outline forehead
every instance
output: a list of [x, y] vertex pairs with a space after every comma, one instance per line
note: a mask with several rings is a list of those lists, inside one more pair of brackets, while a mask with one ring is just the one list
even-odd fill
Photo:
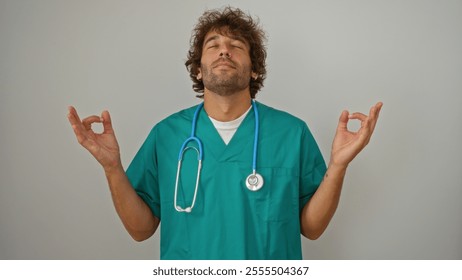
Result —
[[211, 40], [218, 39], [221, 37], [225, 37], [229, 38], [233, 40], [237, 40], [242, 42], [249, 46], [249, 44], [246, 39], [242, 36], [236, 33], [234, 33], [227, 27], [220, 27], [222, 28], [217, 28], [213, 29], [206, 33], [205, 37], [204, 38], [204, 44]]

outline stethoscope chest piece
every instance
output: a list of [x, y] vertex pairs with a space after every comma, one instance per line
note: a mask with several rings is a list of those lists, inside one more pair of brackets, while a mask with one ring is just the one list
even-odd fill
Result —
[[246, 187], [251, 191], [256, 191], [260, 190], [263, 186], [264, 182], [263, 178], [260, 174], [256, 173], [251, 173], [246, 179]]

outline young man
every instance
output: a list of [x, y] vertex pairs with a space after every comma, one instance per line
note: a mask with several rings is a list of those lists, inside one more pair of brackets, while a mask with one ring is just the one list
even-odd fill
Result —
[[[183, 110], [163, 120], [155, 126], [126, 171], [122, 167], [119, 149], [108, 112], [104, 111], [101, 116], [90, 116], [81, 121], [75, 109], [70, 107], [68, 117], [78, 140], [100, 163], [105, 171], [115, 207], [126, 229], [135, 240], [142, 241], [153, 235], [161, 220], [161, 259], [302, 259], [300, 233], [310, 239], [317, 239], [325, 230], [337, 207], [347, 166], [368, 143], [375, 127], [382, 104], [378, 103], [371, 108], [369, 116], [359, 113], [350, 114], [346, 111], [341, 113], [327, 169], [320, 151], [305, 122], [287, 113], [279, 111], [254, 101], [255, 96], [262, 86], [266, 76], [264, 38], [264, 33], [253, 19], [239, 10], [229, 8], [207, 11], [200, 17], [193, 36], [186, 66], [194, 83], [193, 88], [203, 100], [203, 104]], [[346, 130], [349, 119], [361, 120], [361, 128], [357, 133]], [[102, 121], [104, 128], [103, 134], [95, 134], [90, 125]]]

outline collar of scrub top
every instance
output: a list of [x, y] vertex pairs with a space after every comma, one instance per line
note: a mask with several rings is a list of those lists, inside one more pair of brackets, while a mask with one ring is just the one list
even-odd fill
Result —
[[[178, 163], [175, 187], [174, 200], [174, 207], [176, 211], [190, 213], [192, 210], [195, 204], [199, 183], [203, 157], [203, 146], [201, 141], [195, 134], [198, 116], [204, 104], [202, 103], [197, 107], [193, 117], [192, 123], [191, 136], [185, 140], [181, 147], [178, 158]], [[178, 189], [178, 185], [183, 156], [186, 150], [193, 149], [197, 152], [198, 166], [194, 194], [191, 206], [183, 208], [177, 204]], [[256, 166], [258, 142], [259, 126], [259, 116], [257, 106], [255, 100], [252, 99], [252, 106], [254, 110], [255, 120], [254, 145], [253, 149], [252, 172], [246, 179], [246, 185], [249, 190], [256, 191], [260, 189], [263, 185], [263, 179], [261, 175], [256, 172]], [[190, 142], [196, 142], [198, 148], [186, 145]]]

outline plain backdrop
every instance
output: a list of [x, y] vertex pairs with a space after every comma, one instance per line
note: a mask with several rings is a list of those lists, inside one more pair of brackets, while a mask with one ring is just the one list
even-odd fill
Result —
[[153, 125], [170, 114], [199, 102], [191, 88], [192, 83], [184, 66], [192, 28], [205, 9], [233, 5], [259, 18], [268, 38], [268, 77], [256, 100], [289, 112], [307, 121], [327, 161], [339, 115], [343, 109], [365, 112], [377, 101], [384, 101], [384, 106], [372, 141], [349, 167], [339, 208], [325, 234], [317, 241], [302, 240], [305, 259], [462, 259], [462, 123], [462, 1], [439, 0], [265, 1], [122, 1], [0, 0], [0, 259], [155, 259], [159, 257], [159, 233], [143, 243], [134, 242], [125, 231], [114, 209], [101, 166], [77, 142], [66, 117], [68, 105], [74, 105], [82, 116], [97, 114], [106, 109], [110, 110], [121, 149], [123, 164], [127, 167]]

